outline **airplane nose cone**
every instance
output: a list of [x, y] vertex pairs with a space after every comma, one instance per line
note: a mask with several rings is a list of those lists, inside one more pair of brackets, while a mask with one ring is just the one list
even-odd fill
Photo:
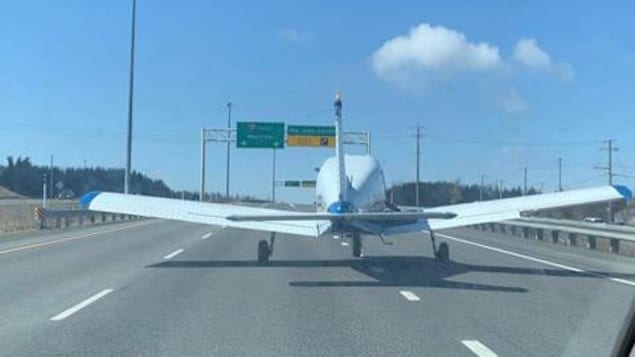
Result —
[[327, 212], [335, 214], [340, 214], [354, 212], [354, 207], [350, 202], [342, 201], [337, 201], [328, 206]]

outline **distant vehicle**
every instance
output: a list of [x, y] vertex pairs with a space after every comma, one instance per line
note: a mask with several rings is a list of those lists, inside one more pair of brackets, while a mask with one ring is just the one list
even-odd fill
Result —
[[589, 223], [605, 223], [605, 222], [602, 218], [596, 217], [587, 217], [583, 218], [583, 221]]
[[58, 198], [61, 199], [71, 199], [75, 198], [75, 194], [73, 190], [68, 188], [64, 189], [58, 194]]

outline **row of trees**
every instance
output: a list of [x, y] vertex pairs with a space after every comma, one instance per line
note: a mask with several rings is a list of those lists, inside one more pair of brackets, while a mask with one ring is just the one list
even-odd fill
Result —
[[[0, 165], [0, 185], [20, 195], [36, 198], [42, 197], [44, 175], [53, 175], [53, 181], [54, 185], [60, 181], [63, 185], [63, 190], [72, 191], [76, 197], [90, 191], [97, 190], [116, 192], [123, 192], [124, 169], [98, 167], [90, 168], [65, 168], [55, 167], [51, 170], [45, 166], [33, 165], [28, 157], [7, 157], [6, 166]], [[182, 198], [188, 200], [198, 200], [200, 195], [196, 192], [186, 191], [174, 191], [159, 179], [153, 179], [141, 173], [133, 171], [131, 177], [130, 192], [136, 194], [164, 197]], [[222, 202], [229, 200], [220, 193], [210, 193], [205, 196], [206, 201]], [[236, 195], [228, 198], [232, 201], [258, 201], [255, 197]], [[56, 197], [63, 191], [54, 187], [53, 192]]]
[[[431, 207], [454, 204], [478, 201], [481, 195], [481, 187], [477, 185], [469, 185], [463, 184], [459, 181], [453, 182], [426, 182], [420, 183], [419, 191], [420, 197], [420, 204], [424, 207]], [[544, 217], [579, 220], [585, 217], [598, 217], [607, 218], [607, 203], [598, 203], [579, 206], [559, 208], [539, 211], [532, 214]], [[410, 182], [395, 185], [387, 190], [387, 196], [394, 204], [404, 206], [414, 206], [416, 201], [416, 183]], [[521, 196], [523, 193], [521, 187], [508, 188], [501, 191], [498, 187], [486, 186], [482, 190], [482, 196], [484, 200]], [[613, 212], [618, 212], [626, 209], [626, 204], [622, 201], [612, 203]], [[542, 192], [532, 187], [526, 192], [530, 195], [541, 193]], [[620, 218], [623, 222], [626, 218]]]
[[[481, 198], [481, 187], [477, 185], [462, 184], [459, 180], [454, 182], [424, 182], [420, 183], [419, 190], [420, 206], [429, 207], [477, 201]], [[412, 182], [395, 184], [394, 186], [387, 190], [387, 196], [395, 205], [414, 206], [416, 202], [416, 183]], [[498, 187], [486, 186], [482, 188], [482, 200], [488, 200], [502, 198], [521, 196], [523, 192], [520, 187], [506, 188], [501, 191]], [[541, 192], [532, 187], [528, 189], [528, 194], [533, 195]]]
[[[123, 191], [124, 169], [94, 167], [96, 168], [64, 168], [54, 167], [51, 171], [49, 167], [33, 165], [28, 157], [22, 158], [7, 157], [7, 166], [0, 166], [0, 185], [16, 193], [30, 197], [42, 197], [44, 175], [52, 175], [54, 185], [60, 181], [63, 185], [63, 189], [70, 190], [78, 195], [94, 190], [101, 190], [117, 192]], [[154, 180], [138, 172], [132, 172], [131, 179], [131, 191], [135, 193], [167, 197], [171, 197], [176, 194], [161, 180]], [[61, 190], [54, 187], [53, 192], [57, 195]]]

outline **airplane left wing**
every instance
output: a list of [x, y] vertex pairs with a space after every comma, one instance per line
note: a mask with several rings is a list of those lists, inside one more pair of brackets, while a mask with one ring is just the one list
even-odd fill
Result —
[[[85, 194], [80, 200], [80, 204], [83, 208], [96, 211], [125, 214], [182, 221], [272, 232], [285, 233], [313, 237], [317, 237], [327, 231], [331, 224], [328, 220], [311, 218], [310, 213], [294, 212], [272, 209], [213, 203], [189, 201], [175, 199], [95, 191]], [[230, 216], [276, 216], [280, 218], [275, 221], [240, 221], [227, 219]], [[285, 220], [285, 215], [306, 216], [304, 220]]]

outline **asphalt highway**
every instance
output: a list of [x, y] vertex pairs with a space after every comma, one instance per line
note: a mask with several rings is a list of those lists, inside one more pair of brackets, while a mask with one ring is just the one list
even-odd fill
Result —
[[328, 236], [317, 240], [278, 234], [271, 262], [263, 267], [256, 262], [256, 241], [267, 237], [266, 233], [156, 220], [147, 220], [55, 232], [22, 234], [0, 239], [0, 355], [7, 356], [211, 356], [351, 356], [356, 355], [445, 356], [602, 356], [608, 353], [635, 294], [635, 259], [467, 229], [440, 232], [438, 240], [449, 242], [452, 262], [444, 265], [433, 259], [430, 241], [425, 234], [411, 234], [391, 239], [392, 246], [372, 237], [364, 241], [364, 259], [353, 259], [349, 242]]

